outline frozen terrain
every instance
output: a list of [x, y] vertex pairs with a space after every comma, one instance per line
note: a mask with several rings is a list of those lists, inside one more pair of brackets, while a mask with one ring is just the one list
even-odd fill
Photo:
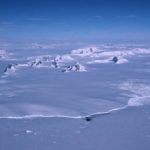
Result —
[[53, 150], [57, 149], [71, 150], [75, 149], [88, 150], [97, 150], [101, 149], [106, 150], [150, 150], [150, 109], [150, 47], [142, 45], [106, 44], [88, 46], [67, 50], [63, 49], [58, 51], [43, 47], [36, 44], [31, 50], [23, 49], [0, 50], [0, 136], [1, 140], [0, 145], [0, 150], [12, 150], [12, 146], [16, 150], [24, 149], [25, 150]]

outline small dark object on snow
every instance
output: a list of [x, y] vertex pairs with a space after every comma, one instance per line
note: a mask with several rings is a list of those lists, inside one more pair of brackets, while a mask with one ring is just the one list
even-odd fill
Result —
[[85, 117], [85, 119], [87, 122], [92, 121], [92, 117], [88, 116], [89, 117]]
[[115, 55], [112, 60], [115, 64], [116, 63], [118, 62], [118, 59]]

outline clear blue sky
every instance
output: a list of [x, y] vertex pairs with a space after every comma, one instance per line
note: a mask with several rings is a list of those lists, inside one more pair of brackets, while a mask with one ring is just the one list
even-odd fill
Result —
[[41, 38], [46, 39], [85, 39], [150, 39], [150, 0], [0, 0], [0, 38], [27, 39]]

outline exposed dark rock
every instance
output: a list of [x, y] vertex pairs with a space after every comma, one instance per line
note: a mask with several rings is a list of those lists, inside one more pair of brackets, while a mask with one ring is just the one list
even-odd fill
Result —
[[86, 118], [85, 116], [85, 120], [88, 122], [92, 121], [92, 117], [91, 116], [87, 116]]
[[79, 71], [80, 69], [80, 65], [79, 64], [75, 64], [74, 67], [75, 67], [75, 71]]
[[84, 53], [83, 50], [79, 53], [82, 54]]
[[42, 62], [41, 60], [37, 61], [33, 61], [31, 64], [31, 68], [33, 66], [38, 66], [43, 63]]
[[56, 68], [58, 68], [58, 64], [56, 60], [55, 59], [52, 63], [52, 65]]
[[115, 64], [116, 63], [118, 62], [118, 59], [115, 55], [112, 60]]
[[93, 50], [94, 49], [90, 48], [90, 52], [93, 52]]
[[[10, 71], [14, 66], [14, 64], [7, 64], [9, 65], [5, 68], [4, 72], [6, 73], [9, 69]], [[16, 63], [15, 65], [17, 65]]]
[[32, 62], [31, 63], [31, 67], [35, 65], [36, 62], [34, 61]]
[[62, 71], [62, 72], [73, 71], [80, 71], [80, 65], [78, 64], [76, 64], [72, 66], [66, 66]]
[[37, 67], [39, 65], [43, 63], [39, 60], [36, 64]]
[[66, 66], [63, 70], [62, 68], [62, 72], [65, 72], [73, 70], [72, 69], [72, 67], [70, 66]]
[[63, 73], [66, 72], [66, 69], [62, 69], [61, 73], [62, 71]]

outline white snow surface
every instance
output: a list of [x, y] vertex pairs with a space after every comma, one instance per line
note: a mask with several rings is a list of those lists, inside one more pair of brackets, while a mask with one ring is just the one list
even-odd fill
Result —
[[[150, 48], [144, 47], [120, 45], [100, 45], [96, 46], [92, 46], [71, 50], [68, 52], [64, 52], [61, 54], [57, 53], [41, 54], [42, 55], [28, 53], [21, 58], [21, 54], [17, 58], [18, 51], [12, 53], [14, 54], [11, 61], [7, 59], [10, 53], [0, 49], [0, 62], [2, 66], [0, 81], [1, 88], [0, 89], [0, 118], [15, 118], [50, 117], [63, 117], [82, 118], [89, 115], [96, 114], [111, 113], [117, 110], [121, 110], [131, 106], [141, 106], [150, 104], [150, 96], [149, 63]], [[114, 57], [118, 58], [116, 62], [112, 61]], [[6, 69], [6, 72], [2, 71]]]

